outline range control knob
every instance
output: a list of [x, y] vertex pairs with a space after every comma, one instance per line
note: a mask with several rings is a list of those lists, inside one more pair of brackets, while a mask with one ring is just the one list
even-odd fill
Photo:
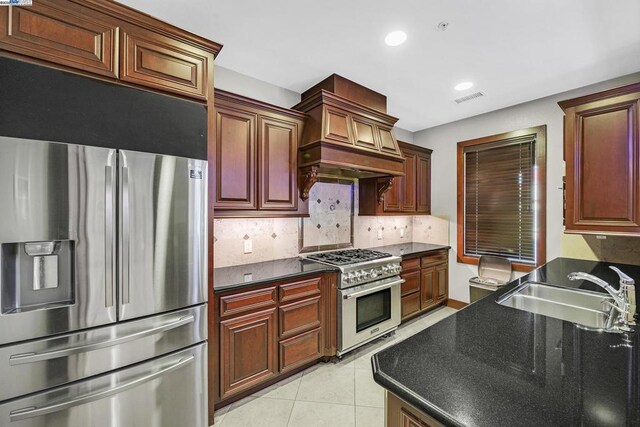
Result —
[[382, 274], [388, 274], [390, 269], [389, 266], [382, 266], [382, 270], [381, 268]]
[[376, 278], [378, 275], [378, 271], [376, 269], [372, 269], [371, 268], [370, 273], [371, 278]]
[[362, 274], [363, 279], [368, 279], [370, 276], [370, 271], [363, 271]]
[[359, 281], [362, 277], [362, 272], [358, 271], [352, 274], [354, 274], [355, 281]]
[[354, 279], [355, 279], [355, 275], [351, 272], [347, 274], [345, 278], [346, 283], [353, 283]]

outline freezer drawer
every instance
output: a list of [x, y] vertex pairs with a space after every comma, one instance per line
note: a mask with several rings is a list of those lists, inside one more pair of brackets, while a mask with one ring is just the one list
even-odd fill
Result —
[[206, 342], [196, 346], [131, 367], [112, 372], [84, 381], [2, 404], [0, 404], [0, 426], [7, 427], [126, 427], [130, 426], [169, 427], [183, 426], [207, 427]]
[[115, 255], [116, 150], [4, 137], [0, 137], [0, 345], [107, 324], [116, 321]]
[[207, 246], [207, 191], [207, 161], [120, 150], [119, 155], [119, 189], [121, 210], [119, 247], [120, 301], [119, 319], [129, 319], [206, 302]]
[[11, 387], [0, 387], [0, 402], [9, 399], [58, 386], [140, 362], [190, 346], [206, 340], [207, 324], [205, 304], [199, 306], [156, 316], [61, 336], [14, 345], [0, 347], [0, 378]]

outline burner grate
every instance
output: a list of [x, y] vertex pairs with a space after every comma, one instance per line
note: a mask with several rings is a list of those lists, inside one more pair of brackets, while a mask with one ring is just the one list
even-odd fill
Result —
[[390, 254], [366, 249], [350, 249], [316, 254], [307, 256], [307, 259], [339, 266], [370, 261], [383, 258], [390, 257]]

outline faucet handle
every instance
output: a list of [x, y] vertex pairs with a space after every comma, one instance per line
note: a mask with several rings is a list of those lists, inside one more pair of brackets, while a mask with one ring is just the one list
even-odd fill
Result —
[[634, 279], [633, 279], [616, 267], [612, 266], [610, 266], [610, 270], [611, 269], [617, 273], [620, 279], [620, 284], [624, 286], [630, 286], [635, 284], [635, 283]]

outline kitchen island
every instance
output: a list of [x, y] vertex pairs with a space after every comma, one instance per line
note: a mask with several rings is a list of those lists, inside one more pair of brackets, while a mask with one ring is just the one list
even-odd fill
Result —
[[618, 288], [618, 276], [607, 267], [613, 264], [640, 283], [640, 267], [636, 266], [558, 258], [453, 315], [409, 338], [374, 355], [372, 361], [375, 381], [387, 390], [387, 426], [456, 425], [474, 426], [557, 425], [640, 425], [640, 356], [637, 332], [617, 334], [585, 330], [569, 322], [499, 305], [495, 301], [527, 280], [599, 292], [605, 291], [590, 282], [567, 280], [567, 274], [577, 271], [592, 273]]

